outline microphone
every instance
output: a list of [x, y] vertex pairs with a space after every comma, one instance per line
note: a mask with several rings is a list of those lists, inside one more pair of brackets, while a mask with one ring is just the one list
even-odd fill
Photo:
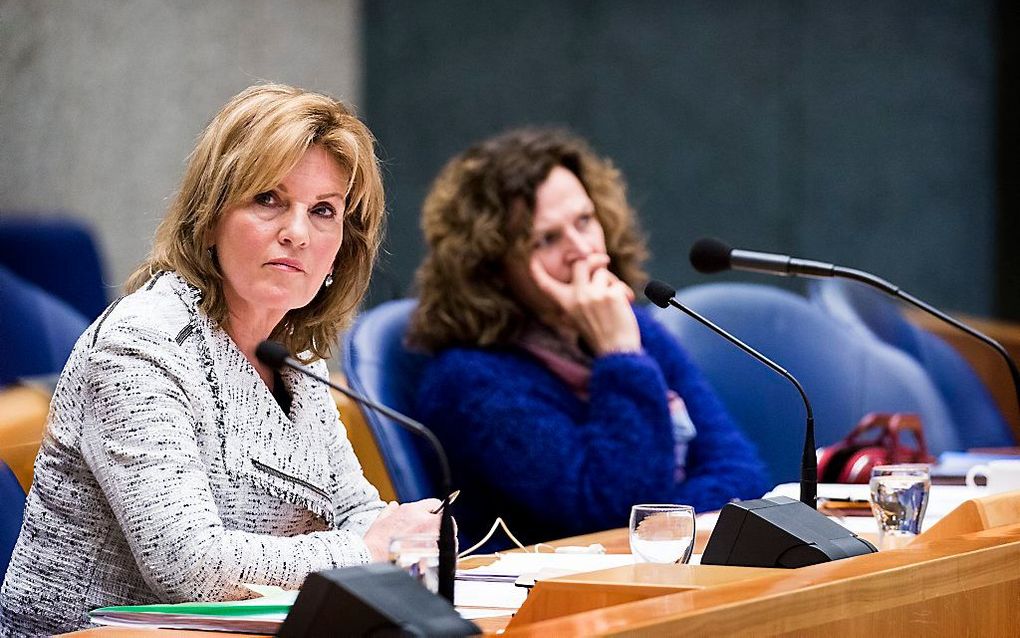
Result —
[[833, 277], [853, 280], [875, 288], [891, 296], [901, 299], [991, 347], [1004, 359], [1011, 376], [1018, 405], [1020, 409], [1020, 371], [1004, 347], [998, 342], [979, 331], [946, 314], [882, 278], [863, 271], [822, 262], [800, 259], [780, 254], [734, 249], [722, 241], [712, 238], [703, 238], [696, 241], [690, 252], [690, 262], [700, 273], [711, 274], [729, 269], [742, 270], [784, 276], [803, 276], [817, 278]]
[[690, 261], [694, 268], [703, 274], [712, 274], [731, 269], [759, 272], [789, 276], [801, 275], [819, 277], [829, 277], [834, 276], [835, 265], [827, 263], [793, 258], [787, 255], [734, 249], [718, 239], [710, 238], [703, 238], [696, 241], [690, 252]]
[[799, 567], [877, 551], [874, 546], [816, 511], [817, 483], [817, 460], [815, 452], [813, 411], [803, 387], [793, 375], [764, 355], [703, 316], [677, 301], [675, 289], [662, 281], [651, 280], [645, 288], [645, 296], [660, 308], [675, 307], [716, 333], [791, 382], [800, 395], [806, 410], [805, 441], [802, 455], [799, 502], [783, 496], [727, 504], [723, 508], [702, 558], [702, 564], [737, 565], [759, 567]]
[[800, 488], [800, 501], [811, 508], [816, 508], [817, 485], [817, 459], [815, 450], [813, 410], [802, 385], [792, 374], [761, 353], [698, 313], [678, 302], [675, 298], [676, 290], [662, 281], [650, 280], [645, 289], [645, 294], [648, 299], [661, 308], [666, 308], [671, 305], [680, 310], [770, 368], [791, 382], [800, 395], [806, 409], [806, 422], [804, 446], [801, 463]]
[[286, 347], [279, 342], [263, 341], [256, 347], [256, 357], [264, 364], [275, 370], [287, 367], [297, 371], [341, 393], [361, 405], [378, 412], [393, 420], [406, 430], [426, 439], [432, 448], [439, 462], [442, 478], [443, 501], [440, 507], [441, 513], [439, 540], [439, 594], [453, 604], [454, 600], [454, 586], [456, 563], [456, 548], [451, 505], [456, 495], [452, 493], [452, 484], [450, 468], [444, 448], [434, 433], [421, 423], [388, 407], [375, 402], [349, 389], [334, 383], [313, 373], [291, 357]]

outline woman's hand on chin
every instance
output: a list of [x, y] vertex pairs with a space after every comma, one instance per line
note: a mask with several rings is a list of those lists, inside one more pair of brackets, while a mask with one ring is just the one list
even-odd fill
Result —
[[440, 513], [433, 514], [443, 503], [437, 499], [425, 499], [419, 501], [403, 504], [391, 502], [382, 510], [376, 520], [365, 533], [364, 538], [374, 561], [380, 562], [387, 561], [389, 556], [389, 545], [392, 537], [416, 534], [431, 534], [438, 538], [440, 519]]
[[634, 298], [634, 294], [630, 287], [608, 270], [609, 259], [607, 255], [599, 253], [579, 259], [572, 264], [572, 280], [567, 283], [561, 282], [550, 275], [538, 259], [533, 257], [530, 262], [530, 270], [536, 285], [561, 308], [565, 316], [581, 334], [590, 347], [599, 355], [621, 352], [635, 352], [640, 350], [641, 342], [637, 321], [630, 305]]

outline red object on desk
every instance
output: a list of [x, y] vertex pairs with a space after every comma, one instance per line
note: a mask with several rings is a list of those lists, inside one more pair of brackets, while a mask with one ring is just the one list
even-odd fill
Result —
[[[917, 414], [899, 413], [870, 413], [864, 417], [843, 441], [823, 449], [818, 465], [818, 482], [864, 484], [869, 482], [872, 468], [879, 465], [906, 463], [935, 463], [935, 458], [928, 453], [920, 418]], [[916, 447], [910, 447], [907, 443], [910, 437], [903, 434], [912, 435]]]

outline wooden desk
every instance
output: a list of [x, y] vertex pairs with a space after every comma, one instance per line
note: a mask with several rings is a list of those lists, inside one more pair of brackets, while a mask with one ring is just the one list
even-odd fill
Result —
[[[173, 630], [142, 628], [116, 627], [97, 627], [60, 635], [60, 638], [261, 638], [268, 638], [268, 636], [257, 634], [245, 634], [222, 632]], [[499, 617], [473, 620], [487, 635], [495, 635], [506, 627], [509, 617]]]
[[[883, 636], [928, 635], [1016, 636], [1020, 611], [1020, 492], [970, 500], [905, 548], [792, 570], [696, 566], [637, 565], [537, 582], [526, 602], [506, 628], [505, 636], [686, 635], [781, 636]], [[84, 638], [159, 638], [176, 635], [204, 638], [237, 635], [112, 628], [98, 628], [72, 634]], [[584, 545], [599, 541], [610, 551], [627, 551], [627, 531], [622, 529], [560, 540], [554, 545]], [[487, 635], [494, 635], [508, 622], [506, 618], [477, 621]]]
[[[508, 627], [504, 636], [685, 635], [770, 636], [874, 636], [931, 635], [1016, 636], [1020, 608], [1020, 492], [987, 498], [988, 507], [961, 508], [958, 518], [971, 518], [970, 524], [958, 520], [927, 532], [908, 547], [794, 570], [758, 570], [704, 566], [668, 567], [641, 565], [539, 582]], [[982, 530], [987, 521], [1003, 522], [1008, 517], [1012, 523]], [[733, 569], [716, 581], [708, 570]], [[969, 526], [980, 531], [953, 533]]]

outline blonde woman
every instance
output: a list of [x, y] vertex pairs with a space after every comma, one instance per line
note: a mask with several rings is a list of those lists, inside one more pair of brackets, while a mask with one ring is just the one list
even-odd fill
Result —
[[321, 374], [337, 331], [347, 325], [366, 288], [380, 238], [384, 212], [383, 192], [370, 132], [343, 104], [326, 96], [280, 85], [259, 85], [237, 94], [211, 121], [192, 154], [178, 194], [158, 230], [151, 255], [127, 283], [128, 295], [113, 304], [79, 339], [57, 387], [26, 510], [24, 525], [0, 594], [0, 634], [57, 634], [87, 626], [89, 609], [111, 605], [245, 598], [247, 582], [298, 588], [310, 571], [382, 560], [392, 534], [438, 531], [437, 501], [386, 506], [363, 476], [326, 389], [290, 371], [275, 373], [257, 360], [253, 351], [262, 339], [277, 339]]

